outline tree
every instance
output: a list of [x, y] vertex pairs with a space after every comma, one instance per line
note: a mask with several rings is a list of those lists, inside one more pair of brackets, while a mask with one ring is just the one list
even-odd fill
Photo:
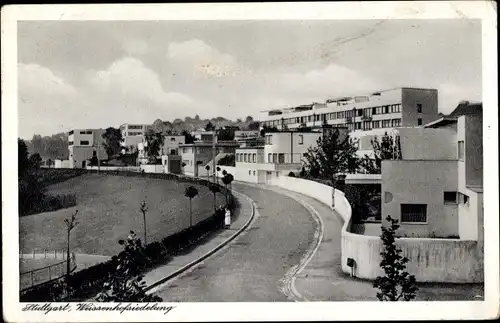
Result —
[[163, 134], [159, 132], [155, 132], [154, 130], [150, 129], [146, 133], [145, 137], [147, 144], [145, 147], [147, 153], [148, 159], [148, 163], [152, 164], [156, 164], [158, 154], [159, 154], [160, 150], [164, 143], [165, 138]]
[[219, 160], [217, 164], [219, 165], [226, 166], [235, 166], [235, 155], [233, 154], [229, 154], [219, 159]]
[[185, 144], [191, 144], [195, 142], [196, 140], [196, 138], [190, 133], [186, 130], [183, 130], [181, 134], [182, 135], [185, 137]]
[[332, 129], [334, 130], [318, 138], [316, 146], [310, 147], [305, 154], [304, 166], [309, 175], [315, 178], [331, 181], [331, 185], [335, 185], [335, 177], [337, 174], [351, 171], [357, 167], [357, 145], [347, 134], [344, 138], [340, 138], [340, 133], [339, 129]]
[[373, 147], [374, 157], [372, 158], [366, 154], [363, 158], [360, 165], [362, 169], [366, 172], [370, 174], [381, 174], [381, 166], [382, 160], [397, 160], [402, 159], [401, 149], [399, 136], [394, 137], [389, 135], [386, 131], [380, 140], [376, 137], [370, 141]]
[[208, 131], [213, 131], [215, 130], [215, 126], [209, 121], [205, 127], [205, 130]]
[[78, 213], [78, 210], [77, 210], [72, 214], [71, 218], [67, 218], [63, 220], [67, 228], [67, 276], [65, 277], [69, 278], [70, 274], [70, 233], [79, 222], [75, 220]]
[[257, 121], [253, 121], [249, 123], [247, 127], [249, 131], [250, 130], [259, 130], [260, 126], [260, 123]]
[[235, 134], [235, 129], [233, 128], [221, 128], [223, 129], [219, 129], [217, 133], [217, 139], [221, 141], [227, 141], [234, 140]]
[[108, 277], [103, 286], [103, 290], [98, 294], [97, 301], [102, 302], [162, 302], [162, 298], [153, 294], [145, 294], [146, 283], [143, 279], [144, 275], [141, 274], [141, 270], [147, 262], [147, 258], [144, 253], [144, 248], [140, 240], [136, 236], [133, 230], [126, 240], [119, 240], [119, 244], [124, 246], [124, 250], [112, 258], [117, 262], [117, 269]]
[[216, 211], [216, 194], [220, 192], [220, 187], [217, 185], [211, 185], [210, 188], [210, 190], [213, 194], [214, 211], [214, 214]]
[[415, 298], [417, 290], [415, 276], [408, 273], [406, 269], [406, 265], [410, 260], [406, 257], [401, 256], [402, 250], [396, 246], [395, 242], [397, 229], [401, 226], [397, 225], [398, 220], [393, 219], [389, 216], [386, 218], [389, 223], [388, 227], [382, 225], [382, 230], [381, 239], [385, 250], [379, 254], [383, 257], [380, 263], [380, 267], [384, 270], [385, 276], [378, 276], [374, 282], [373, 287], [378, 289], [377, 298], [381, 301], [396, 301], [400, 300], [409, 301]]
[[218, 172], [222, 171], [220, 170], [222, 169], [218, 166], [217, 165], [216, 170], [217, 174], [216, 175], [217, 185], [218, 183], [218, 179], [219, 181], [218, 176]]
[[252, 123], [254, 121], [253, 117], [249, 115], [249, 117], [248, 115], [245, 119], [245, 123]]
[[144, 244], [146, 247], [147, 243], [147, 234], [146, 217], [146, 213], [148, 209], [146, 202], [143, 199], [140, 204], [140, 210], [143, 216], [143, 220], [144, 236]]
[[26, 143], [22, 139], [18, 138], [18, 177], [21, 178], [25, 175], [28, 170], [29, 167], [28, 150]]
[[34, 134], [31, 141], [32, 148], [32, 152], [35, 153], [42, 155], [44, 154], [44, 149], [43, 140], [41, 136], [42, 135], [38, 135]]
[[223, 178], [222, 181], [224, 183], [226, 190], [226, 206], [228, 203], [228, 193], [227, 195], [228, 189], [228, 185], [230, 185], [234, 179], [233, 175], [228, 173], [226, 173]]
[[207, 179], [209, 179], [209, 178], [210, 174], [209, 176], [210, 166], [208, 165], [206, 165], [205, 168], [207, 171]]
[[189, 198], [189, 227], [193, 226], [192, 225], [192, 199], [198, 195], [198, 191], [194, 186], [190, 186], [185, 189], [185, 196]]
[[107, 154], [109, 159], [117, 155], [121, 152], [122, 146], [121, 148], [121, 144], [123, 141], [122, 134], [120, 130], [112, 127], [108, 127], [103, 134], [102, 137], [104, 140], [104, 145], [106, 153]]
[[38, 170], [40, 168], [42, 160], [39, 153], [35, 153], [31, 155], [29, 159], [29, 163], [30, 167], [34, 170]]

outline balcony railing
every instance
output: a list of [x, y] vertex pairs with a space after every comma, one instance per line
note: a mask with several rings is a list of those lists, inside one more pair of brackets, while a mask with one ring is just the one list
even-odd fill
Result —
[[372, 117], [370, 116], [362, 116], [361, 120], [362, 119], [364, 121], [371, 121], [372, 119]]

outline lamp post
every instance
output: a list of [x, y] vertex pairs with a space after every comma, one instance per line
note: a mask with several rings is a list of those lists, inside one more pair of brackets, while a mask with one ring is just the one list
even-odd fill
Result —
[[147, 244], [147, 235], [146, 220], [146, 216], [147, 206], [145, 201], [143, 200], [140, 205], [140, 209], [143, 215], [143, 219], [144, 235], [144, 246], [148, 245]]
[[216, 161], [216, 149], [217, 135], [217, 131], [218, 130], [214, 129], [213, 133], [213, 137], [212, 144], [213, 142], [212, 149], [212, 153], [213, 157], [212, 161], [213, 163], [212, 167], [213, 175], [213, 182], [216, 183]]

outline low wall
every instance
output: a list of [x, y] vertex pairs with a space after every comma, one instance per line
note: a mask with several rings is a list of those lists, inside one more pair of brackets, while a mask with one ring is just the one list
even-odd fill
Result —
[[[418, 238], [399, 238], [396, 243], [402, 250], [402, 254], [410, 259], [407, 265], [408, 272], [415, 275], [416, 280], [420, 282], [478, 283], [484, 281], [483, 250], [478, 247], [478, 241], [450, 239]], [[347, 266], [347, 258], [351, 258], [355, 261], [354, 276], [372, 280], [384, 273], [379, 265], [381, 260], [380, 254], [383, 250], [383, 246], [379, 237], [355, 234], [350, 232], [351, 224], [351, 208], [347, 200], [342, 192], [335, 190], [335, 211], [345, 220], [341, 233], [341, 251], [342, 257], [341, 261], [343, 273], [351, 273], [351, 268]]]
[[124, 167], [118, 166], [87, 166], [86, 169], [89, 170], [93, 170], [98, 171], [96, 170], [105, 171], [128, 171], [139, 172], [140, 170], [140, 168], [135, 166], [122, 166]]
[[[408, 271], [415, 276], [417, 281], [425, 282], [475, 283], [484, 281], [483, 254], [476, 241], [467, 240], [420, 238], [401, 238], [396, 241], [403, 253], [411, 260], [407, 265]], [[351, 274], [351, 268], [347, 266], [347, 257], [355, 260], [355, 268], [354, 273], [356, 277], [372, 280], [384, 273], [379, 265], [381, 260], [380, 253], [383, 249], [382, 243], [379, 237], [350, 233], [352, 209], [343, 192], [326, 185], [308, 180], [284, 176], [272, 178], [269, 184], [312, 197], [331, 207], [343, 218], [344, 222], [341, 232], [341, 260], [343, 272]]]
[[144, 171], [146, 173], [165, 173], [165, 169], [163, 165], [157, 165], [143, 164], [141, 165], [140, 166], [140, 171]]

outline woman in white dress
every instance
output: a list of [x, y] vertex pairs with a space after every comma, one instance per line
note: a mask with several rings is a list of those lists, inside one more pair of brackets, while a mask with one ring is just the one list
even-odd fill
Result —
[[225, 219], [224, 221], [226, 230], [227, 229], [229, 229], [231, 224], [231, 213], [229, 209], [227, 207], [225, 210]]

